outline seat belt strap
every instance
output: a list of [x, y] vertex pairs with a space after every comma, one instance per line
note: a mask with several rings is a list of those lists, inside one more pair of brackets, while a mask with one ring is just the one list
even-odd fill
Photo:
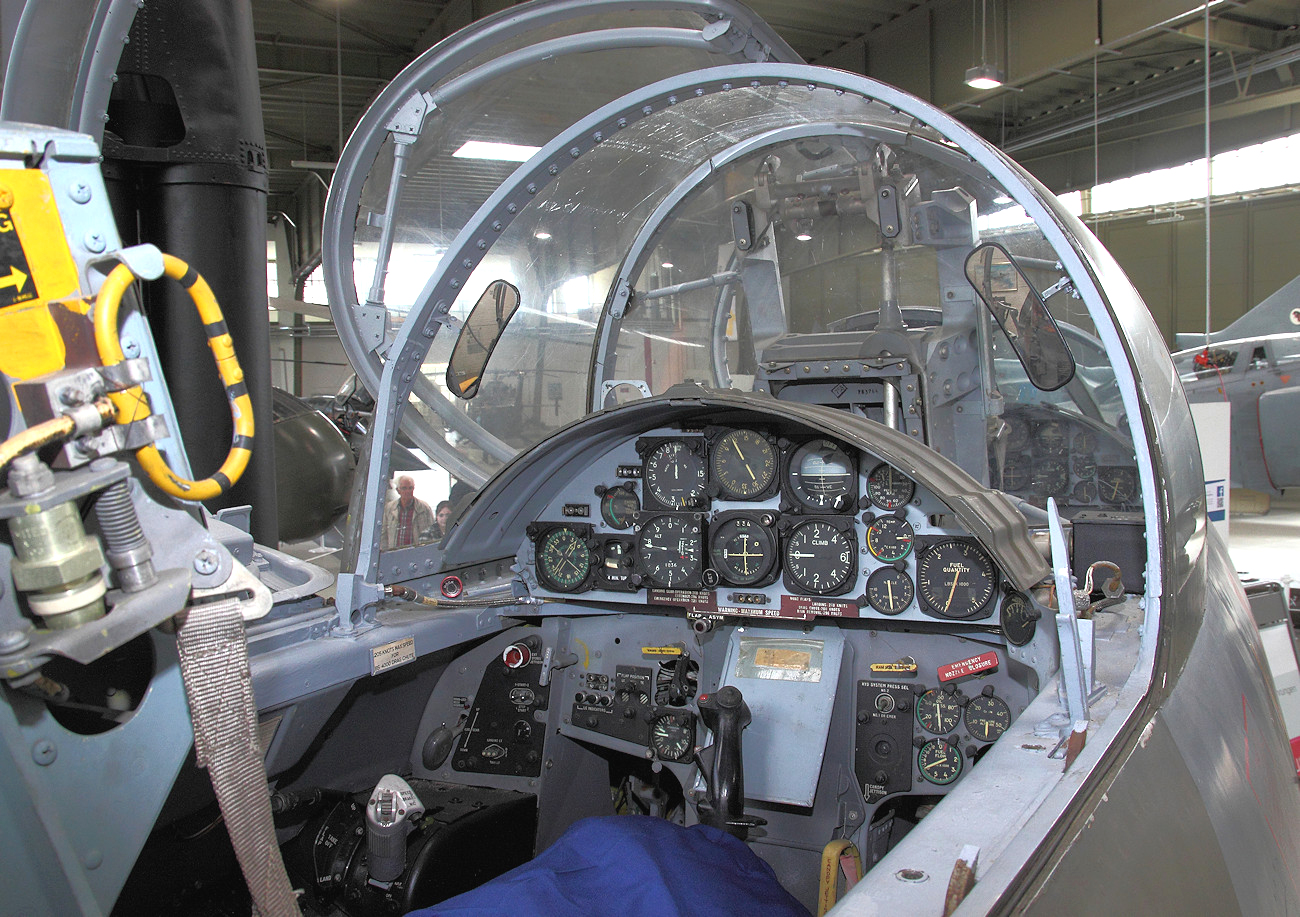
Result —
[[300, 917], [300, 911], [276, 841], [262, 750], [258, 740], [256, 709], [243, 620], [238, 599], [231, 597], [189, 607], [177, 634], [181, 670], [192, 718], [197, 763], [208, 770], [223, 818], [252, 899], [254, 917]]

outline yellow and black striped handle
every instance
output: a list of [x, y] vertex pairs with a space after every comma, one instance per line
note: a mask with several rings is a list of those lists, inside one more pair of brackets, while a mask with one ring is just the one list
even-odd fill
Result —
[[[232, 446], [220, 469], [204, 480], [191, 481], [175, 474], [152, 443], [143, 447], [136, 452], [137, 460], [153, 482], [164, 491], [181, 499], [200, 501], [216, 497], [227, 491], [240, 477], [248, 464], [254, 440], [254, 417], [246, 384], [222, 313], [209, 285], [201, 276], [180, 259], [163, 254], [164, 274], [180, 282], [188, 292], [200, 315], [230, 406], [234, 429]], [[112, 366], [124, 361], [117, 325], [121, 297], [136, 279], [129, 267], [120, 263], [109, 275], [101, 287], [95, 306], [94, 325], [96, 345], [103, 366]], [[109, 396], [116, 410], [115, 422], [126, 424], [146, 418], [152, 413], [141, 386], [135, 386]]]

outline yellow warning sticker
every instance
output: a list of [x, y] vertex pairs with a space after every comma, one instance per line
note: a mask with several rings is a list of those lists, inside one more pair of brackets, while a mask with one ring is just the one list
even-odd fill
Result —
[[76, 270], [48, 178], [39, 169], [0, 170], [0, 201], [8, 205], [0, 209], [0, 308], [37, 300], [53, 300], [64, 299], [81, 293]]
[[874, 663], [869, 666], [872, 673], [881, 674], [909, 674], [913, 675], [917, 673], [919, 666], [915, 663], [909, 663], [896, 662], [892, 663]]
[[0, 307], [13, 305], [39, 298], [36, 285], [12, 217], [10, 208], [2, 208], [0, 212]]
[[681, 656], [684, 652], [682, 647], [674, 646], [662, 646], [652, 647], [642, 647], [641, 651], [643, 655], [652, 656]]

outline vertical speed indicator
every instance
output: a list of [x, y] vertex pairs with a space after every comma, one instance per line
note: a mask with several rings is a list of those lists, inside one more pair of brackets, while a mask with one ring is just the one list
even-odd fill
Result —
[[784, 566], [787, 583], [795, 590], [805, 594], [822, 595], [836, 595], [846, 592], [856, 571], [856, 548], [851, 536], [828, 521], [814, 520], [798, 524], [791, 531], [784, 548]]

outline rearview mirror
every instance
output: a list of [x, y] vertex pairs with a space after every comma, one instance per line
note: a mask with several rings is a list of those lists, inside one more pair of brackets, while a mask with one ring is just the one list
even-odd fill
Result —
[[469, 400], [477, 394], [483, 371], [499, 338], [522, 301], [518, 289], [503, 280], [495, 280], [488, 286], [469, 314], [456, 341], [449, 362], [446, 380], [449, 389], [459, 398]]
[[985, 243], [975, 248], [964, 263], [967, 278], [1002, 329], [1024, 368], [1030, 382], [1041, 391], [1053, 391], [1067, 384], [1075, 374], [1075, 361], [1041, 295], [1008, 251], [997, 243]]

